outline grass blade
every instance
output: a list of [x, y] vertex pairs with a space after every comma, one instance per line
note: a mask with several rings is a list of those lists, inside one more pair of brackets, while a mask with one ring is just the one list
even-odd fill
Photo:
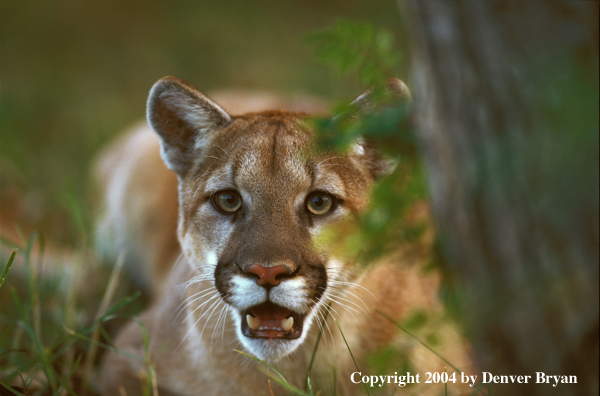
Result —
[[306, 377], [307, 383], [308, 387], [309, 386], [308, 382], [310, 377], [310, 373], [313, 365], [316, 354], [321, 337], [324, 330], [325, 323], [331, 309], [331, 302], [329, 302], [321, 323], [320, 330], [317, 337], [308, 368]]
[[32, 326], [28, 323], [22, 320], [20, 320], [18, 324], [25, 332], [29, 336], [39, 355], [41, 362], [43, 371], [44, 371], [48, 380], [50, 387], [55, 391], [57, 387], [57, 377], [52, 364], [50, 357], [50, 353], [44, 347], [41, 340], [38, 337], [35, 331]]
[[[447, 384], [447, 380], [445, 383], [444, 381], [444, 385], [445, 393], [444, 391], [445, 396], [448, 396]], [[444, 373], [447, 373], [447, 370], [445, 366], [444, 371]]]
[[75, 362], [69, 373], [66, 378], [62, 378], [62, 375], [58, 375], [57, 377], [61, 385], [54, 393], [53, 396], [60, 396], [64, 394], [61, 390], [65, 390], [72, 396], [78, 396], [69, 384], [69, 381], [75, 373], [81, 361], [83, 356], [81, 354]]
[[[125, 256], [122, 252], [118, 257], [109, 278], [108, 285], [106, 288], [96, 315], [96, 321], [107, 311], [112, 300], [117, 286], [119, 282], [119, 276], [125, 261]], [[92, 380], [92, 374], [98, 347], [96, 343], [99, 341], [100, 333], [99, 326], [91, 333], [91, 340], [93, 341], [90, 345], [84, 366], [83, 375], [83, 380], [90, 384]], [[88, 388], [84, 387], [81, 396], [86, 396]]]
[[[378, 309], [375, 309], [376, 312], [381, 315], [401, 330], [410, 336], [427, 349], [433, 353], [439, 358], [451, 367], [457, 372], [462, 374], [464, 372], [458, 368], [454, 365], [447, 359], [426, 344], [415, 335], [407, 330], [396, 321]], [[486, 395], [484, 391], [480, 388], [475, 385], [474, 386], [481, 394]]]
[[110, 316], [115, 312], [121, 309], [129, 304], [141, 296], [141, 292], [138, 290], [130, 296], [124, 298], [118, 302], [105, 312], [99, 319], [100, 322], [103, 322], [109, 319]]
[[309, 394], [290, 384], [287, 381], [283, 380], [275, 374], [264, 367], [259, 367], [259, 371], [260, 371], [276, 383], [286, 390], [290, 392], [294, 395], [301, 396], [315, 396]]
[[393, 324], [418, 342], [437, 356], [443, 361], [450, 366], [456, 371], [462, 373], [462, 370], [459, 369], [454, 365], [447, 359], [434, 350], [422, 341], [416, 336], [407, 330], [397, 322], [390, 317], [388, 315], [377, 309], [375, 311], [391, 322]]
[[0, 244], [2, 244], [12, 248], [16, 248], [21, 249], [21, 245], [16, 243], [13, 241], [9, 239], [4, 236], [0, 236]]
[[20, 396], [24, 396], [23, 394], [18, 391], [7, 385], [2, 382], [0, 382], [0, 386], [4, 387], [9, 392], [15, 395]]
[[335, 365], [333, 368], [333, 396], [337, 396], [337, 371]]
[[38, 363], [35, 368], [33, 373], [25, 384], [24, 384], [26, 389], [27, 389], [33, 380], [39, 368], [39, 363]]
[[[360, 370], [355, 359], [347, 341], [336, 319], [334, 318], [333, 318], [337, 326], [351, 356], [357, 370], [358, 371], [360, 372]], [[370, 394], [367, 386], [364, 382], [363, 385], [368, 396], [369, 395], [370, 396]]]
[[15, 258], [18, 251], [15, 247], [12, 251], [10, 256], [4, 269], [0, 278], [0, 287], [2, 286], [13, 263]]
[[[117, 348], [110, 345], [105, 344], [100, 341], [95, 342], [96, 346], [100, 347], [105, 349], [119, 354], [135, 360], [141, 362], [146, 362], [143, 358], [137, 355], [127, 352], [120, 350]], [[80, 339], [90, 343], [95, 343], [92, 339], [65, 327], [65, 331], [72, 336]]]
[[144, 361], [146, 368], [146, 373], [148, 377], [144, 393], [153, 396], [158, 396], [158, 389], [156, 377], [156, 371], [151, 359], [150, 350], [150, 345], [149, 334], [147, 329], [144, 323], [138, 317], [133, 317], [133, 319], [138, 325], [142, 334], [144, 349]]
[[307, 378], [307, 383], [309, 392], [311, 396], [314, 396], [314, 392], [311, 384], [310, 377], [309, 375]]
[[277, 374], [280, 378], [285, 384], [290, 385], [287, 381], [284, 376], [271, 366], [265, 362], [259, 359], [244, 352], [234, 349], [234, 351], [252, 359], [258, 362], [272, 371]]
[[281, 373], [271, 366], [265, 362], [259, 359], [244, 352], [234, 349], [234, 351], [252, 359], [256, 361], [261, 364], [264, 368], [260, 370], [271, 379], [288, 391], [292, 392], [296, 395], [303, 396], [313, 396], [312, 394], [308, 394], [301, 390], [290, 384]]
[[35, 348], [36, 349], [44, 371], [48, 380], [50, 386], [54, 391], [56, 388], [56, 380], [54, 374], [54, 370], [51, 364], [48, 351], [44, 348], [41, 340], [38, 335], [30, 324], [27, 319], [27, 315], [15, 289], [11, 289], [13, 300], [21, 318], [17, 323], [18, 327], [28, 335]]

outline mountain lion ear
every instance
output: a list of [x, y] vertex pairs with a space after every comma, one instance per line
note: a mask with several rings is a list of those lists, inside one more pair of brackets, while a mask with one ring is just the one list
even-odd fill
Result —
[[[371, 113], [375, 113], [386, 108], [397, 107], [409, 105], [412, 101], [410, 91], [404, 82], [395, 78], [391, 78], [383, 85], [370, 88], [357, 97], [351, 104], [355, 109], [354, 111], [360, 115], [366, 115]], [[350, 155], [354, 160], [366, 165], [370, 173], [374, 180], [378, 179], [392, 173], [397, 165], [397, 161], [382, 155], [372, 142], [360, 137], [352, 144], [351, 148]]]
[[369, 113], [383, 107], [393, 105], [398, 106], [410, 103], [412, 99], [410, 91], [406, 85], [402, 80], [395, 78], [391, 78], [386, 81], [386, 83], [379, 86], [371, 87], [356, 98], [351, 104], [357, 107], [357, 110], [361, 113]]
[[214, 131], [226, 126], [231, 122], [231, 117], [218, 105], [192, 86], [181, 80], [174, 77], [164, 77], [154, 84], [150, 92], [147, 104], [147, 118], [150, 125], [159, 136], [161, 145], [161, 156], [168, 168], [172, 170], [181, 178], [186, 174], [192, 162], [193, 157], [201, 154], [202, 149], [209, 142]]
[[394, 171], [398, 163], [395, 159], [385, 156], [377, 149], [373, 143], [363, 138], [358, 138], [351, 147], [350, 152], [350, 158], [355, 161], [363, 165], [368, 171], [373, 180], [377, 180], [390, 174]]

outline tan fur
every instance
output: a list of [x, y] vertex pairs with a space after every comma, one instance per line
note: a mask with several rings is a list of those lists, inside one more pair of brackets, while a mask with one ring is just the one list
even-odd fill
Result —
[[[114, 342], [120, 350], [138, 356], [138, 361], [122, 354], [107, 353], [99, 384], [106, 395], [141, 395], [141, 380], [148, 377], [147, 362], [155, 367], [158, 388], [161, 395], [264, 395], [287, 393], [259, 371], [260, 365], [232, 350], [244, 350], [236, 333], [236, 323], [210, 283], [205, 281], [190, 282], [202, 267], [208, 249], [223, 257], [232, 249], [248, 249], [246, 245], [264, 245], [282, 263], [286, 263], [285, 250], [298, 251], [304, 257], [322, 257], [310, 243], [300, 246], [307, 237], [302, 227], [295, 227], [294, 196], [304, 197], [313, 185], [328, 186], [336, 183], [344, 196], [343, 207], [328, 222], [343, 225], [343, 217], [364, 210], [374, 172], [366, 167], [371, 161], [363, 151], [334, 159], [329, 169], [320, 164], [334, 157], [294, 149], [305, 144], [309, 136], [301, 127], [303, 115], [284, 111], [256, 113], [230, 118], [203, 95], [178, 79], [165, 79], [162, 86], [151, 94], [151, 118], [163, 140], [163, 156], [179, 176], [180, 202], [178, 235], [183, 247], [183, 255], [176, 238], [177, 200], [177, 177], [164, 166], [159, 156], [160, 142], [147, 126], [140, 126], [111, 146], [101, 157], [96, 168], [96, 175], [105, 206], [99, 222], [100, 239], [121, 249], [127, 249], [140, 265], [134, 272], [149, 275], [147, 280], [157, 296], [153, 304], [140, 318], [149, 336], [149, 354], [145, 353], [142, 332], [137, 322], [130, 322]], [[333, 366], [337, 374], [337, 391], [339, 395], [363, 394], [363, 387], [350, 382], [350, 376], [356, 369], [334, 320], [338, 322], [360, 367], [372, 352], [391, 345], [409, 355], [415, 371], [424, 376], [424, 372], [445, 371], [443, 362], [376, 312], [380, 310], [401, 323], [419, 308], [428, 312], [431, 318], [442, 318], [443, 310], [437, 296], [439, 277], [435, 272], [423, 273], [421, 267], [428, 259], [427, 253], [433, 237], [430, 231], [417, 246], [401, 247], [397, 254], [362, 272], [345, 263], [339, 275], [333, 267], [328, 268], [328, 278], [339, 282], [328, 286], [331, 294], [323, 295], [332, 305], [311, 374], [313, 388], [325, 395], [331, 394]], [[235, 172], [236, 185], [252, 202], [249, 219], [256, 224], [242, 246], [232, 245], [229, 238], [238, 238], [236, 227], [226, 237], [217, 229], [234, 221], [212, 212], [203, 189], [212, 183], [227, 185], [224, 171], [230, 162], [242, 164]], [[291, 384], [302, 389], [326, 305], [322, 303], [304, 341], [291, 354], [270, 361]], [[456, 365], [468, 371], [469, 361], [464, 344], [453, 328], [444, 321], [429, 321], [430, 331], [436, 330], [443, 341], [438, 349]], [[195, 155], [172, 145], [171, 130], [188, 131], [193, 122], [215, 131], [208, 141], [201, 141]], [[200, 106], [201, 116], [185, 119], [179, 109], [191, 107], [190, 102]], [[230, 107], [224, 95], [217, 102], [231, 114], [244, 107], [239, 98]], [[303, 161], [311, 161], [315, 176], [295, 167]], [[437, 394], [441, 388], [420, 384], [420, 394]], [[257, 112], [257, 102], [250, 100], [247, 108]], [[191, 308], [183, 303], [199, 295]], [[456, 394], [460, 386], [450, 386], [450, 394]], [[203, 302], [209, 302], [203, 309], [193, 310]], [[152, 95], [164, 101], [152, 104]], [[261, 252], [248, 255], [252, 261]], [[384, 386], [391, 392], [395, 384]]]
[[100, 249], [110, 255], [115, 252], [127, 252], [128, 262], [136, 266], [134, 270], [142, 284], [147, 285], [157, 293], [165, 284], [164, 279], [179, 254], [179, 244], [176, 236], [178, 205], [176, 176], [165, 167], [159, 155], [159, 143], [151, 129], [145, 125], [141, 125], [111, 145], [98, 160], [95, 169], [95, 177], [104, 207], [98, 223], [98, 232]]

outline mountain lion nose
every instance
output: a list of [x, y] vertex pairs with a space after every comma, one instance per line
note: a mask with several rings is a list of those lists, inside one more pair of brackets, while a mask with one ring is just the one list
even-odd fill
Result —
[[258, 285], [263, 286], [269, 285], [276, 286], [280, 283], [280, 275], [284, 274], [286, 275], [291, 273], [290, 269], [283, 265], [279, 265], [272, 267], [264, 267], [256, 264], [250, 266], [245, 269], [245, 272], [253, 274], [258, 276], [257, 283]]

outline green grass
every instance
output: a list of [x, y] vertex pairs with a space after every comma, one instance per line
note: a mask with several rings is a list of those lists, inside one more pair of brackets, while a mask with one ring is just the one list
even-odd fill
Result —
[[[98, 284], [85, 285], [93, 298], [102, 301], [95, 316], [88, 315], [93, 308], [87, 301], [79, 301], [74, 288], [77, 284], [76, 279], [70, 279], [70, 285], [63, 289], [60, 278], [66, 273], [53, 274], [42, 271], [43, 244], [35, 244], [40, 240], [34, 233], [21, 249], [25, 254], [18, 254], [16, 249], [12, 249], [3, 271], [0, 293], [0, 343], [0, 386], [13, 394], [55, 395], [65, 392], [69, 395], [97, 395], [91, 383], [98, 366], [98, 346], [112, 350], [110, 337], [105, 327], [108, 322], [118, 317], [130, 319], [131, 313], [140, 309], [133, 304], [138, 299], [139, 294], [123, 297], [126, 291], [119, 287], [122, 261], [115, 266], [108, 278], [100, 276]], [[62, 265], [63, 262], [46, 264]], [[116, 295], [122, 296], [115, 302]]]

